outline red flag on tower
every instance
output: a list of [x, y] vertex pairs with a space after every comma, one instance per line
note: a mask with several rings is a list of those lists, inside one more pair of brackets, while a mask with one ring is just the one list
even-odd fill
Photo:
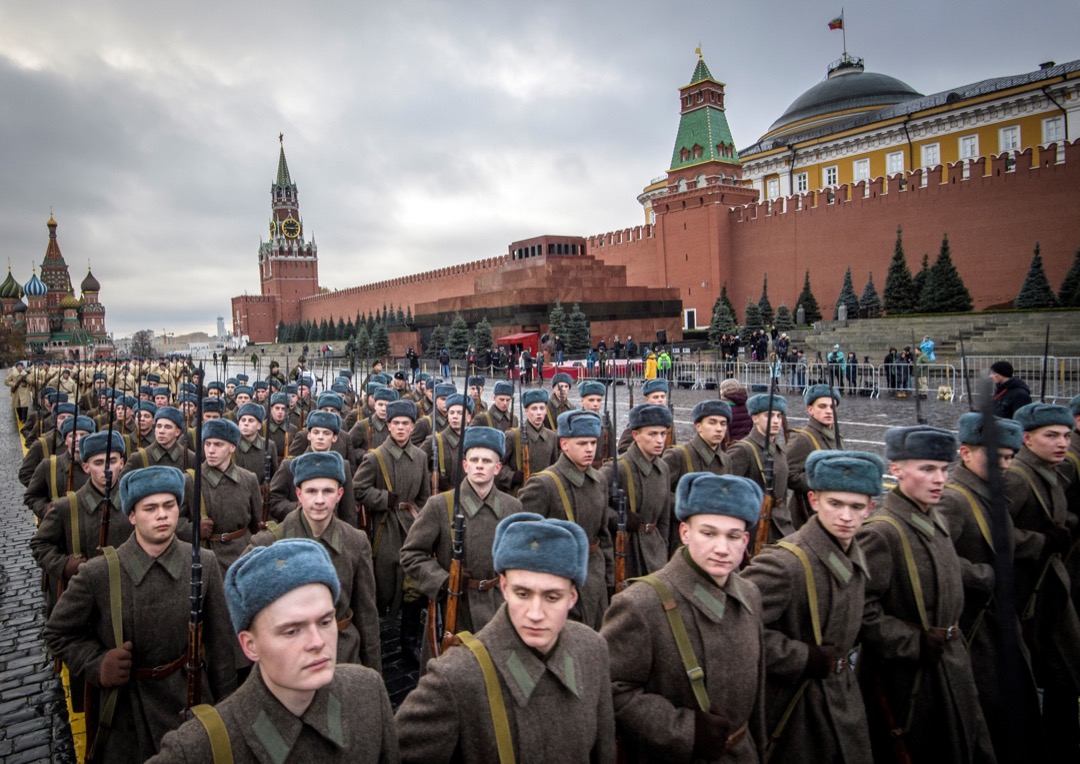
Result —
[[843, 30], [844, 26], [844, 21], [842, 16], [832, 19], [828, 24], [829, 30]]

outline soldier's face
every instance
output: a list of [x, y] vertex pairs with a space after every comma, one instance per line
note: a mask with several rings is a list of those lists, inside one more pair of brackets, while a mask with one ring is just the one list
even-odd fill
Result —
[[207, 389], [207, 397], [213, 398], [217, 398], [221, 396], [221, 392], [217, 387]]
[[138, 415], [138, 424], [141, 433], [147, 434], [154, 428], [154, 414], [149, 411], [141, 410]]
[[249, 415], [245, 415], [240, 417], [238, 424], [242, 436], [246, 439], [251, 440], [256, 436], [261, 428], [261, 423], [256, 417]]
[[819, 492], [809, 491], [808, 498], [811, 506], [817, 513], [819, 520], [826, 531], [839, 541], [843, 549], [847, 550], [872, 508], [871, 497], [853, 492], [829, 491]]
[[203, 446], [205, 461], [207, 465], [215, 468], [222, 469], [226, 468], [235, 450], [235, 446], [227, 441], [216, 438], [211, 438], [203, 441]]
[[559, 382], [554, 387], [554, 391], [557, 396], [561, 399], [565, 400], [569, 393], [570, 385], [564, 382]]
[[225, 385], [226, 395], [232, 396], [234, 392], [236, 386], [233, 382]]
[[720, 446], [723, 442], [727, 434], [729, 423], [726, 417], [720, 416], [709, 416], [694, 424], [695, 430], [702, 440], [714, 449]]
[[1070, 438], [1070, 428], [1063, 426], [1055, 425], [1043, 427], [1024, 433], [1024, 445], [1038, 457], [1044, 461], [1056, 464], [1065, 461]]
[[825, 426], [832, 426], [834, 421], [834, 400], [830, 397], [822, 397], [814, 401], [808, 408], [808, 413], [811, 418]]
[[154, 429], [155, 439], [158, 444], [167, 449], [172, 447], [180, 436], [181, 430], [170, 420], [162, 418], [156, 421]]
[[603, 397], [598, 395], [590, 395], [582, 398], [581, 403], [582, 409], [596, 413], [600, 413], [603, 401]]
[[948, 477], [948, 462], [924, 460], [905, 460], [890, 463], [890, 473], [898, 479], [899, 488], [905, 496], [925, 508], [929, 507], [938, 502]]
[[179, 513], [179, 506], [175, 495], [168, 493], [161, 493], [148, 496], [140, 500], [129, 515], [129, 519], [139, 540], [150, 545], [163, 545], [171, 539], [175, 531]]
[[485, 448], [470, 448], [466, 454], [463, 463], [464, 472], [475, 489], [483, 489], [491, 486], [502, 465], [500, 457], [495, 451]]
[[659, 426], [640, 428], [632, 432], [632, 437], [639, 450], [648, 457], [654, 458], [662, 454], [666, 446], [668, 428]]
[[450, 408], [447, 410], [446, 415], [449, 427], [455, 431], [461, 431], [462, 419], [464, 407], [459, 405]]
[[437, 411], [441, 414], [445, 416], [447, 411], [446, 404], [446, 397], [442, 396], [435, 399], [435, 404]]
[[271, 406], [270, 411], [271, 418], [276, 422], [280, 423], [284, 421], [286, 413], [286, 405], [278, 403]]
[[[82, 465], [84, 471], [89, 477], [95, 488], [100, 492], [104, 493], [105, 485], [105, 476], [106, 456], [104, 452], [94, 456]], [[113, 450], [108, 461], [113, 479], [113, 487], [118, 484], [119, 471], [123, 465], [123, 455]]]
[[153, 398], [155, 405], [159, 406], [159, 407], [168, 405], [169, 399], [167, 395], [154, 395]]
[[771, 437], [775, 436], [780, 430], [782, 423], [782, 416], [780, 412], [774, 410], [771, 414], [767, 411], [757, 413], [752, 416], [753, 424], [760, 434], [764, 435], [767, 427]]
[[663, 391], [657, 391], [645, 396], [645, 402], [651, 404], [667, 406], [667, 393]]
[[526, 409], [526, 416], [529, 422], [533, 427], [538, 428], [542, 426], [545, 417], [547, 413], [547, 407], [546, 403], [540, 402], [529, 405]]
[[583, 470], [592, 465], [596, 453], [597, 443], [597, 438], [560, 438], [560, 446], [563, 452], [567, 457], [578, 469]]
[[[988, 479], [990, 473], [987, 467], [986, 450], [983, 446], [970, 446], [965, 444], [960, 446], [959, 452], [962, 461], [969, 470], [984, 481]], [[1008, 469], [1014, 457], [1014, 451], [1009, 448], [998, 448], [999, 460], [999, 468], [1002, 472]]]
[[309, 428], [308, 437], [309, 444], [313, 451], [329, 451], [332, 445], [336, 441], [337, 437], [332, 430], [322, 427]]
[[280, 699], [306, 706], [314, 692], [332, 681], [336, 664], [338, 639], [335, 610], [329, 589], [324, 584], [306, 584], [283, 595], [259, 612], [248, 629], [238, 634], [241, 649], [250, 660], [258, 662], [262, 678], [270, 692]]
[[711, 514], [692, 515], [688, 521], [680, 524], [680, 537], [694, 562], [713, 578], [718, 586], [724, 586], [730, 573], [741, 564], [749, 539], [745, 521], [733, 517]]
[[556, 575], [523, 570], [509, 570], [500, 576], [500, 587], [506, 602], [511, 621], [518, 635], [527, 646], [546, 654], [553, 648], [572, 608], [577, 603], [578, 593], [571, 580]]
[[296, 489], [298, 503], [310, 523], [317, 525], [329, 521], [345, 491], [337, 481], [329, 478], [313, 478], [306, 481]]
[[494, 397], [493, 402], [495, 407], [502, 412], [508, 411], [512, 399], [511, 396], [500, 395]]
[[376, 400], [374, 406], [374, 412], [379, 419], [385, 420], [388, 401], [384, 400]]
[[401, 416], [392, 419], [388, 424], [389, 431], [391, 439], [401, 447], [407, 442], [413, 431], [415, 424], [409, 417]]
[[235, 400], [237, 407], [239, 407], [248, 403], [251, 402], [251, 395], [245, 393], [235, 395]]
[[268, 396], [268, 390], [260, 388], [260, 389], [255, 390], [255, 400], [260, 403], [265, 403]]

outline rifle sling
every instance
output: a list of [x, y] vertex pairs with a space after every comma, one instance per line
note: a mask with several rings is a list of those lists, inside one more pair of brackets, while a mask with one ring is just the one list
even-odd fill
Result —
[[513, 764], [515, 760], [513, 748], [513, 739], [509, 724], [505, 702], [494, 663], [485, 646], [468, 631], [462, 631], [457, 636], [463, 645], [472, 652], [480, 666], [487, 692], [487, 697], [491, 713], [500, 764]]
[[619, 466], [625, 475], [627, 487], [628, 505], [629, 511], [634, 512], [636, 504], [636, 490], [627, 459], [624, 458], [619, 464]]
[[1009, 470], [1013, 471], [1021, 475], [1027, 483], [1047, 518], [1051, 523], [1055, 522], [1050, 508], [1039, 491], [1029, 470], [1014, 461], [1014, 463], [1010, 465]]
[[955, 483], [947, 483], [945, 488], [955, 490], [967, 500], [982, 536], [993, 551], [994, 547], [991, 532], [985, 514], [973, 495], [964, 487]]
[[537, 475], [540, 476], [545, 476], [551, 479], [557, 488], [566, 517], [570, 522], [576, 522], [572, 506], [565, 488], [561, 479], [553, 470], [544, 470]]
[[230, 740], [228, 731], [220, 714], [214, 706], [207, 704], [202, 704], [191, 707], [192, 713], [205, 729], [209, 740], [214, 764], [233, 764], [233, 759]]
[[881, 514], [867, 519], [865, 523], [882, 522], [887, 523], [897, 531], [901, 544], [908, 573], [909, 581], [915, 601], [921, 625], [924, 630], [928, 630], [930, 626], [920, 579], [912, 548], [909, 539], [900, 522], [890, 515]]
[[81, 536], [79, 524], [79, 518], [77, 498], [75, 491], [67, 492], [67, 497], [69, 504], [71, 525], [72, 545], [72, 552], [73, 556], [78, 557], [82, 556], [81, 551]]
[[[119, 559], [115, 549], [109, 545], [101, 550], [107, 562], [109, 585], [110, 613], [115, 649], [123, 645], [121, 578]], [[99, 729], [94, 741], [94, 746], [103, 745], [107, 731], [111, 726], [118, 699], [118, 688], [108, 688], [103, 691], [103, 700], [98, 720]], [[88, 761], [93, 760], [95, 752], [91, 751], [87, 756]]]
[[803, 435], [809, 438], [816, 450], [823, 450], [821, 445], [815, 436], [809, 429], [799, 428], [794, 428], [791, 432]]
[[705, 685], [705, 674], [694, 651], [683, 619], [669, 587], [657, 577], [651, 574], [638, 578], [630, 579], [628, 583], [640, 580], [646, 582], [654, 589], [662, 604], [675, 642], [699, 709], [704, 712], [708, 712], [711, 705]]

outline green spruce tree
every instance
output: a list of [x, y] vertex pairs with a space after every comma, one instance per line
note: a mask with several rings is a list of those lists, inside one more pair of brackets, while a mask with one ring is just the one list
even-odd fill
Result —
[[837, 320], [839, 316], [839, 307], [841, 304], [846, 305], [848, 319], [858, 318], [859, 314], [859, 301], [854, 291], [850, 265], [846, 270], [841, 290], [834, 308], [834, 314], [833, 319]]
[[760, 309], [757, 304], [752, 301], [748, 303], [745, 314], [744, 326], [742, 327], [747, 331], [752, 331], [765, 328], [762, 319]]
[[790, 309], [785, 305], [780, 305], [776, 310], [775, 323], [775, 327], [778, 331], [785, 332], [793, 330], [795, 326], [793, 318]]
[[1065, 276], [1058, 294], [1059, 303], [1064, 307], [1075, 308], [1080, 306], [1080, 247], [1075, 251], [1073, 263]]
[[587, 353], [591, 345], [591, 333], [588, 319], [578, 303], [574, 303], [567, 321], [566, 347], [568, 354], [575, 355]]
[[384, 360], [389, 359], [391, 349], [386, 326], [382, 323], [376, 323], [373, 331], [371, 335], [371, 345], [372, 357], [377, 359]]
[[493, 347], [493, 330], [485, 315], [476, 325], [474, 331], [474, 347], [478, 352], [482, 352]]
[[922, 260], [920, 271], [913, 276], [912, 281], [912, 294], [914, 298], [914, 312], [921, 312], [922, 296], [930, 271], [930, 267], [928, 253], [924, 253]]
[[406, 324], [411, 327], [413, 324], [413, 315], [411, 305], [407, 307], [405, 320]]
[[881, 302], [877, 291], [873, 281], [873, 277], [871, 272], [867, 283], [859, 300], [859, 312], [861, 316], [868, 318], [876, 318], [880, 316], [881, 310]]
[[560, 336], [565, 338], [566, 334], [567, 320], [567, 315], [559, 300], [557, 300], [551, 309], [548, 316], [549, 333]]
[[729, 308], [719, 297], [714, 307], [712, 319], [709, 328], [708, 333], [710, 348], [719, 349], [720, 345], [721, 336], [725, 334], [732, 334], [737, 330], [735, 319]]
[[348, 331], [343, 318], [338, 318], [335, 340], [347, 340], [352, 336]]
[[761, 297], [759, 298], [758, 305], [763, 324], [767, 327], [772, 325], [774, 322], [775, 315], [767, 294], [767, 274], [763, 274], [763, 287]]
[[362, 323], [356, 333], [353, 341], [355, 349], [356, 358], [361, 361], [366, 361], [372, 357], [372, 349], [370, 336], [367, 329], [366, 323]]
[[893, 257], [890, 264], [886, 279], [883, 296], [884, 300], [883, 306], [886, 313], [890, 315], [908, 314], [915, 311], [917, 303], [913, 279], [904, 254], [901, 228], [898, 224]]
[[426, 351], [428, 357], [433, 359], [437, 357], [442, 348], [446, 346], [447, 342], [447, 331], [445, 327], [441, 325], [436, 325], [432, 331], [429, 344]]
[[722, 287], [719, 299], [728, 309], [733, 318], [738, 315], [733, 303], [728, 296], [727, 287], [727, 282], [725, 282]]
[[471, 334], [464, 318], [458, 312], [453, 319], [447, 339], [447, 348], [452, 358], [462, 359], [466, 357], [469, 347], [472, 342]]
[[308, 341], [306, 324], [298, 323], [292, 333], [291, 342], [296, 343], [303, 343]]
[[951, 251], [947, 236], [945, 234], [937, 259], [928, 274], [920, 298], [919, 309], [921, 313], [945, 313], [966, 312], [972, 310], [973, 305], [971, 297], [951, 259]]
[[811, 290], [809, 274], [809, 270], [805, 272], [804, 286], [796, 304], [796, 314], [801, 306], [804, 312], [804, 319], [807, 325], [813, 324], [822, 320], [822, 315], [817, 301]]
[[1015, 309], [1026, 310], [1055, 307], [1057, 303], [1056, 298], [1045, 273], [1041, 256], [1039, 242], [1036, 242], [1031, 262], [1023, 284], [1015, 301]]

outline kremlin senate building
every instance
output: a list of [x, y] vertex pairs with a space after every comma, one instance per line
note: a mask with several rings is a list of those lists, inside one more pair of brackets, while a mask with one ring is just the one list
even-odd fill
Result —
[[432, 330], [460, 313], [470, 326], [486, 317], [497, 336], [542, 329], [552, 303], [579, 304], [590, 321], [594, 338], [627, 333], [644, 339], [663, 333], [670, 342], [707, 325], [723, 285], [737, 309], [758, 300], [766, 276], [771, 303], [793, 309], [807, 275], [821, 305], [834, 305], [848, 267], [858, 287], [872, 275], [883, 284], [900, 225], [910, 270], [917, 271], [923, 253], [935, 254], [947, 234], [955, 264], [978, 309], [1012, 307], [1038, 241], [1050, 283], [1060, 283], [1080, 243], [1080, 61], [1042, 64], [1037, 70], [975, 82], [928, 95], [889, 75], [866, 71], [863, 60], [846, 54], [826, 68], [826, 77], [797, 98], [753, 146], [736, 148], [730, 130], [724, 86], [700, 56], [687, 84], [678, 89], [678, 120], [670, 167], [637, 196], [644, 209], [644, 223], [595, 235], [545, 235], [513, 242], [505, 253], [435, 270], [330, 292], [319, 290], [317, 246], [305, 237], [298, 196], [282, 147], [271, 195], [270, 238], [259, 247], [260, 295], [232, 298], [233, 332], [257, 342], [274, 341], [279, 323], [334, 321], [389, 305], [412, 311], [411, 331], [391, 333], [394, 353], [426, 345]]

